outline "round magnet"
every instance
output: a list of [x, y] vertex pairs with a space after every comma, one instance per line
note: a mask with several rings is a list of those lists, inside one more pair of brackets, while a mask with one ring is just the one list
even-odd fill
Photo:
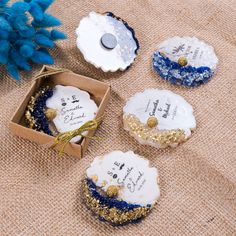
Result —
[[83, 55], [86, 61], [92, 64], [97, 68], [101, 68], [105, 72], [114, 72], [119, 70], [123, 71], [127, 69], [134, 61], [136, 57], [139, 48], [139, 44], [134, 31], [127, 23], [119, 17], [116, 17], [113, 13], [109, 12], [102, 14], [94, 12], [90, 12], [88, 16], [84, 17], [80, 22], [78, 28], [76, 29], [77, 39], [77, 46]]
[[101, 42], [104, 47], [111, 50], [112, 49], [114, 49], [116, 47], [117, 43], [116, 37], [112, 34], [108, 33], [105, 33], [101, 38]]

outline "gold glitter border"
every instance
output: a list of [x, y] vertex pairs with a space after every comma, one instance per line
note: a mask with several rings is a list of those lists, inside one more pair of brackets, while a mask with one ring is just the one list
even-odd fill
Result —
[[49, 86], [47, 86], [41, 89], [37, 92], [36, 91], [35, 95], [30, 97], [30, 101], [28, 103], [27, 108], [25, 112], [25, 118], [27, 123], [29, 127], [29, 128], [34, 129], [36, 124], [36, 122], [33, 116], [32, 117], [32, 113], [34, 110], [35, 103], [38, 97], [42, 96], [45, 92], [46, 91], [49, 89]]
[[180, 129], [176, 129], [163, 131], [158, 130], [154, 128], [151, 128], [141, 122], [135, 115], [129, 114], [123, 116], [123, 120], [124, 128], [129, 131], [132, 136], [137, 137], [144, 141], [144, 142], [148, 142], [153, 143], [153, 144], [158, 143], [163, 147], [171, 146], [173, 145], [177, 145], [185, 141], [186, 141], [184, 130]]
[[82, 182], [82, 189], [85, 203], [90, 210], [97, 216], [115, 225], [120, 225], [134, 221], [142, 218], [146, 216], [150, 212], [153, 207], [148, 208], [144, 207], [139, 207], [132, 210], [123, 211], [114, 207], [110, 208], [107, 206], [101, 204], [97, 199], [92, 196], [86, 179], [85, 178]]

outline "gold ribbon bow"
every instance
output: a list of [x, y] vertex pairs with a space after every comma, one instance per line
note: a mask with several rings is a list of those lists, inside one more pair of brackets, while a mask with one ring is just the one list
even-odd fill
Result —
[[88, 121], [79, 128], [72, 131], [64, 132], [55, 137], [54, 144], [50, 147], [53, 148], [58, 145], [62, 146], [60, 150], [60, 155], [64, 154], [64, 150], [66, 146], [70, 141], [73, 138], [79, 135], [82, 137], [99, 140], [102, 138], [96, 137], [91, 137], [83, 135], [82, 133], [88, 131], [96, 130], [101, 122], [102, 121], [102, 117], [100, 117], [100, 118]]

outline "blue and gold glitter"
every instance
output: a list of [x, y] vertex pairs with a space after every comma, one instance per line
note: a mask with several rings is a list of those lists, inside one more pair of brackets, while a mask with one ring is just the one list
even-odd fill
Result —
[[114, 225], [123, 225], [129, 223], [136, 223], [144, 217], [149, 213], [153, 206], [149, 205], [145, 206], [134, 204], [130, 204], [124, 201], [116, 199], [117, 198], [108, 197], [105, 192], [104, 192], [98, 187], [96, 185], [91, 179], [87, 178], [83, 180], [82, 187], [84, 199], [86, 205], [99, 219], [103, 221], [107, 221]]
[[29, 127], [38, 131], [41, 131], [49, 135], [52, 135], [52, 131], [50, 130], [48, 120], [45, 113], [47, 99], [51, 97], [53, 94], [53, 89], [49, 87], [45, 87], [45, 88], [40, 89], [35, 95], [31, 97], [26, 110], [25, 115], [26, 120]]
[[188, 66], [184, 66], [176, 62], [172, 61], [161, 53], [157, 51], [153, 55], [153, 66], [155, 71], [165, 80], [175, 85], [177, 85], [189, 87], [195, 87], [199, 86], [208, 82], [214, 74], [214, 71], [209, 68], [204, 66], [196, 68], [196, 67], [191, 66], [187, 65]]

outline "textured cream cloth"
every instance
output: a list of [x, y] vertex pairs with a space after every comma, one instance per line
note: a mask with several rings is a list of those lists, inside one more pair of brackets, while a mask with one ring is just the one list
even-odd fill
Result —
[[[236, 235], [236, 148], [235, 143], [236, 121], [236, 79], [235, 75], [236, 37], [236, 0], [104, 0], [56, 0], [50, 11], [62, 20], [64, 24], [61, 28], [69, 35], [68, 40], [58, 43], [58, 47], [53, 52], [56, 59], [56, 66], [70, 69], [77, 73], [92, 77], [108, 83], [112, 86], [112, 95], [104, 121], [96, 135], [107, 138], [101, 141], [91, 141], [87, 154], [83, 159], [67, 156], [60, 157], [55, 151], [44, 148], [36, 144], [11, 135], [8, 126], [9, 120], [31, 83], [32, 75], [23, 75], [22, 82], [16, 82], [1, 71], [0, 102], [0, 150], [0, 235], [40, 235], [72, 236], [77, 235], [143, 235], [147, 236], [162, 235]], [[161, 196], [156, 209], [141, 223], [122, 227], [113, 227], [95, 219], [81, 202], [80, 183], [87, 168], [93, 157], [115, 149], [132, 150], [149, 159], [152, 165], [159, 169], [160, 177]], [[190, 140], [175, 149], [157, 150], [151, 147], [141, 146], [122, 129], [122, 109], [128, 97], [146, 88], [155, 88], [168, 89], [181, 95], [194, 107], [198, 127]], [[128, 71], [115, 73], [104, 73], [85, 62], [75, 43], [75, 30], [81, 18], [93, 10], [100, 12], [110, 11], [123, 18], [134, 28], [141, 47], [136, 61]], [[151, 56], [159, 42], [176, 35], [196, 36], [213, 45], [219, 58], [218, 74], [207, 84], [195, 89], [190, 89], [175, 87], [164, 81], [152, 71]], [[34, 67], [34, 73], [38, 72], [41, 67]]]

